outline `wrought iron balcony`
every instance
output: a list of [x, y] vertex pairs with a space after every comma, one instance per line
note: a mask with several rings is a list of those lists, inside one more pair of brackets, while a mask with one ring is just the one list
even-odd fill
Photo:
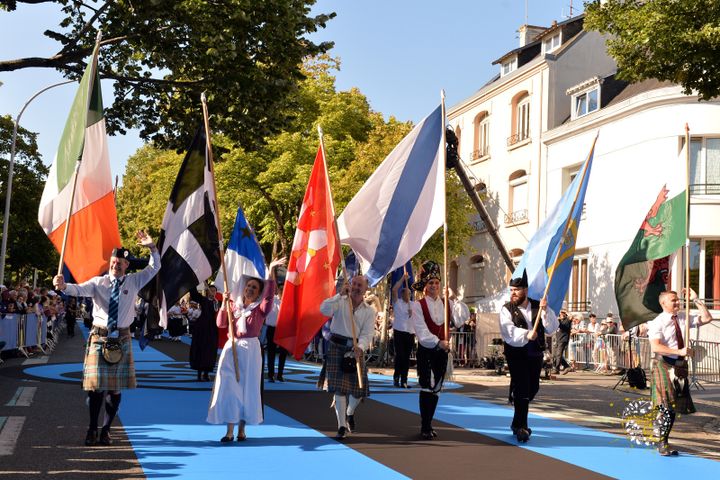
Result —
[[485, 146], [480, 148], [473, 151], [472, 154], [472, 160], [476, 160], [489, 156], [489, 146]]
[[528, 209], [521, 209], [523, 210], [518, 210], [504, 216], [505, 224], [514, 224], [523, 222], [528, 220]]
[[691, 195], [720, 195], [720, 184], [692, 184], [688, 187], [690, 187], [690, 191]]
[[526, 131], [522, 132], [516, 133], [507, 138], [507, 145], [508, 147], [512, 146], [529, 138], [529, 131]]

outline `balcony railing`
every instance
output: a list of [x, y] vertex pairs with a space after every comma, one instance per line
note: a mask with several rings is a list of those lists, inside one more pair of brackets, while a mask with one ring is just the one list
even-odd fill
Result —
[[690, 193], [696, 195], [720, 195], [720, 184], [690, 184]]
[[528, 209], [521, 209], [523, 210], [518, 210], [504, 216], [505, 224], [513, 224], [523, 222], [528, 220]]
[[472, 160], [477, 160], [487, 156], [489, 156], [489, 146], [485, 146], [478, 149], [477, 149], [472, 152]]
[[472, 226], [475, 231], [475, 232], [479, 233], [483, 232], [487, 230], [487, 226], [483, 220], [478, 219], [472, 222]]
[[573, 302], [567, 301], [565, 303], [565, 309], [570, 312], [590, 312], [591, 302], [589, 301], [577, 301]]
[[508, 147], [512, 146], [529, 138], [529, 131], [526, 131], [522, 132], [516, 133], [507, 138], [507, 145]]

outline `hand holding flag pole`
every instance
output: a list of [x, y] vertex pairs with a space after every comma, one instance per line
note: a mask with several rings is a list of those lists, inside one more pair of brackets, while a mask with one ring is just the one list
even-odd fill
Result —
[[[356, 329], [354, 320], [352, 300], [349, 290], [347, 295], [350, 319], [353, 347], [356, 357], [356, 371], [358, 379], [358, 384], [361, 389], [364, 387], [362, 372], [362, 358], [358, 359], [357, 349], [358, 345]], [[332, 200], [332, 193], [329, 183], [329, 176], [326, 169], [325, 176], [328, 182], [327, 189], [329, 193], [331, 210], [332, 208], [333, 227], [335, 231], [336, 238], [340, 238], [338, 231], [337, 222], [334, 210], [334, 203]], [[318, 125], [318, 131], [321, 151], [324, 159], [327, 159], [324, 146], [322, 126]], [[350, 283], [347, 277], [347, 271], [344, 257], [341, 253], [340, 258], [343, 277], [347, 286]], [[327, 170], [327, 162], [324, 162], [325, 167]]]
[[[214, 171], [214, 162], [211, 144], [211, 134], [209, 126], [209, 118], [205, 93], [203, 92], [201, 96], [204, 124], [206, 135], [206, 145], [213, 187], [213, 199], [215, 219], [217, 225], [219, 242], [218, 248], [224, 280], [224, 292], [229, 292], [228, 277], [225, 263], [223, 247], [223, 238], [221, 224], [219, 218], [219, 209]], [[226, 310], [228, 321], [228, 330], [231, 342], [234, 369], [236, 381], [239, 382], [240, 378], [239, 374], [238, 357], [235, 342], [235, 337], [234, 326], [232, 325], [233, 317], [230, 303], [224, 299], [223, 305]]]
[[[571, 228], [571, 224], [580, 193], [582, 189], [578, 188], [576, 192], [563, 229], [563, 234], [554, 255], [552, 266], [549, 270], [547, 283], [544, 290], [543, 296], [540, 302], [541, 307], [539, 310], [533, 325], [532, 333], [536, 336], [542, 313], [547, 304], [547, 297], [553, 278], [558, 266], [561, 262], [561, 254]], [[586, 182], [589, 171], [589, 161], [590, 157], [594, 152], [595, 145], [599, 135], [599, 132], [594, 139], [589, 155], [584, 164], [580, 185]], [[563, 257], [562, 261], [566, 260]]]
[[[77, 160], [73, 176], [73, 184], [70, 197], [68, 210], [59, 261], [58, 270], [58, 275], [62, 275], [64, 259], [69, 232], [75, 194], [76, 193], [78, 176], [82, 159], [82, 151]], [[96, 75], [97, 65], [100, 43], [102, 36], [102, 31], [98, 30], [95, 46], [93, 52], [89, 81], [87, 92], [87, 99], [85, 111], [85, 120], [83, 123], [83, 130], [87, 125], [87, 118], [90, 108], [90, 103], [92, 99], [93, 86]]]

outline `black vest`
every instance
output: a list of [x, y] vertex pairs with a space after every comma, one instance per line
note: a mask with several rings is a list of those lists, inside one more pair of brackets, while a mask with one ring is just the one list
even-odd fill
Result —
[[[544, 351], [546, 347], [545, 338], [545, 330], [542, 321], [540, 321], [538, 326], [536, 339], [528, 342], [524, 347], [512, 347], [506, 344], [505, 348], [521, 348], [540, 352]], [[528, 325], [528, 323], [518, 307], [511, 302], [508, 302], [503, 306], [510, 312], [512, 321], [516, 327], [531, 330], [533, 325]], [[531, 299], [527, 299], [530, 303], [533, 323], [539, 311], [539, 302]]]

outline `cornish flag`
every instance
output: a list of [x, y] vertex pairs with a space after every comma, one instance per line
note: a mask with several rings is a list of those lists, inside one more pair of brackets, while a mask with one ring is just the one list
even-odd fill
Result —
[[371, 285], [375, 285], [391, 271], [403, 265], [413, 257], [444, 221], [445, 198], [444, 166], [441, 161], [441, 142], [444, 125], [440, 105], [436, 110], [418, 124], [395, 148], [381, 164], [346, 207], [337, 221], [341, 243], [349, 245], [359, 258]]
[[204, 128], [200, 127], [182, 163], [171, 194], [164, 217], [158, 245], [161, 257], [161, 268], [154, 281], [149, 283], [149, 301], [156, 301], [160, 312], [160, 326], [165, 327], [167, 323], [167, 309], [175, 304], [181, 297], [211, 276], [220, 264], [218, 231], [215, 218], [214, 196], [214, 186], [208, 158], [206, 154], [206, 139]]

